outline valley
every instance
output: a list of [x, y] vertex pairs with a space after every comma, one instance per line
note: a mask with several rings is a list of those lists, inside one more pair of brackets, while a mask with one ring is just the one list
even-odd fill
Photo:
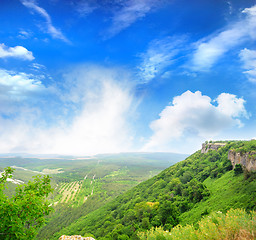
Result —
[[[176, 225], [185, 226], [190, 224], [191, 229], [206, 217], [217, 212], [223, 213], [222, 218], [229, 217], [228, 213], [231, 209], [239, 209], [249, 212], [256, 209], [256, 174], [253, 170], [248, 171], [247, 166], [254, 170], [256, 146], [256, 140], [249, 141], [233, 141], [205, 143], [202, 148], [190, 156], [162, 153], [149, 154], [137, 153], [132, 153], [112, 155], [102, 155], [92, 159], [80, 160], [62, 159], [61, 164], [56, 160], [46, 159], [42, 161], [23, 159], [10, 159], [16, 167], [13, 178], [26, 182], [30, 180], [35, 173], [45, 175], [46, 169], [51, 177], [51, 184], [55, 191], [47, 197], [54, 211], [46, 218], [46, 224], [39, 229], [37, 239], [57, 239], [63, 235], [79, 235], [87, 237], [92, 237], [98, 240], [138, 239], [158, 239], [157, 236], [164, 236], [160, 239], [168, 239], [166, 232], [176, 231]], [[7, 194], [12, 194], [15, 183], [9, 182]], [[230, 157], [230, 153], [236, 153], [236, 159]], [[0, 166], [4, 165], [4, 159], [0, 159]], [[234, 214], [243, 214], [237, 210]], [[245, 218], [250, 219], [250, 214]]]
[[[246, 169], [241, 172], [234, 171], [231, 162], [227, 157], [230, 150], [239, 152], [256, 150], [256, 140], [251, 141], [232, 141], [228, 142], [220, 148], [203, 153], [199, 150], [184, 160], [166, 169], [159, 174], [121, 194], [111, 201], [106, 201], [103, 205], [87, 214], [82, 216], [65, 228], [64, 228], [48, 239], [54, 239], [63, 234], [67, 235], [80, 234], [84, 236], [92, 236], [96, 239], [139, 239], [139, 233], [144, 232], [154, 227], [161, 227], [166, 231], [172, 231], [173, 227], [179, 224], [184, 226], [188, 224], [196, 224], [204, 217], [212, 213], [219, 212], [225, 213], [230, 209], [242, 208], [248, 211], [255, 209], [256, 203], [256, 176], [254, 172], [247, 172]], [[155, 237], [150, 239], [159, 239]]]
[[[51, 176], [51, 184], [55, 191], [49, 197], [50, 204], [56, 210], [53, 214], [47, 218], [48, 224], [39, 231], [38, 239], [43, 239], [52, 237], [54, 233], [67, 226], [78, 218], [91, 212], [140, 183], [154, 176], [167, 167], [181, 160], [185, 159], [187, 155], [167, 153], [124, 153], [120, 154], [112, 154], [101, 155], [94, 158], [81, 158], [74, 160], [74, 157], [63, 159], [50, 159], [17, 157], [11, 158], [0, 158], [0, 171], [9, 164], [15, 169], [13, 176], [14, 179], [18, 179], [26, 183], [35, 175], [43, 175], [47, 174]], [[16, 185], [9, 182], [5, 193], [10, 196], [14, 193]]]

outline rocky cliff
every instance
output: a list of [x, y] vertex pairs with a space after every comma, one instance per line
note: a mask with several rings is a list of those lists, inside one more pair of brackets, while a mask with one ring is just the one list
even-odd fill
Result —
[[226, 143], [220, 143], [216, 142], [214, 143], [203, 143], [202, 146], [201, 153], [206, 153], [210, 150], [217, 150], [221, 147], [226, 145]]
[[249, 172], [254, 171], [256, 171], [256, 152], [248, 152], [244, 153], [240, 152], [236, 152], [235, 150], [230, 150], [228, 154], [228, 158], [231, 162], [233, 167], [234, 168], [236, 164], [240, 164], [242, 165], [244, 169], [248, 170]]

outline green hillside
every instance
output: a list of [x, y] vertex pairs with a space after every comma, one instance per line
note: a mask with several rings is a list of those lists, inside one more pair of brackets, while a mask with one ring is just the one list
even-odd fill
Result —
[[47, 224], [39, 231], [38, 239], [47, 239], [55, 233], [68, 226], [81, 217], [99, 208], [121, 194], [142, 182], [154, 176], [167, 167], [181, 160], [185, 159], [188, 155], [171, 153], [122, 153], [118, 154], [103, 154], [92, 157], [80, 157], [64, 156], [52, 158], [45, 158], [49, 156], [26, 156], [21, 157], [9, 156], [0, 156], [0, 173], [5, 167], [10, 166], [15, 169], [13, 179], [17, 182], [7, 182], [8, 188], [3, 191], [8, 196], [15, 194], [15, 189], [18, 183], [26, 183], [30, 180], [32, 180], [32, 176], [46, 174], [51, 176], [51, 185], [54, 191], [48, 198], [55, 211], [47, 219]]
[[[39, 170], [45, 172], [45, 170], [52, 172], [51, 176], [51, 180], [54, 191], [49, 199], [55, 210], [47, 219], [47, 224], [39, 230], [38, 239], [48, 239], [55, 233], [68, 226], [81, 217], [95, 210], [109, 202], [119, 195], [123, 193], [142, 182], [154, 176], [167, 167], [181, 160], [185, 159], [186, 155], [170, 153], [123, 153], [119, 154], [110, 154], [98, 155], [93, 158], [88, 159], [70, 160], [62, 160], [64, 164], [60, 164], [58, 159], [50, 161], [46, 160], [41, 162], [36, 160], [33, 166], [33, 170]], [[13, 159], [13, 164], [29, 168], [29, 162], [32, 160]], [[45, 164], [48, 161], [49, 165]]]
[[246, 172], [242, 173], [232, 170], [232, 166], [228, 158], [228, 152], [230, 149], [242, 152], [256, 150], [256, 140], [251, 141], [243, 141], [227, 142], [227, 144], [216, 151], [212, 150], [204, 154], [198, 151], [185, 160], [174, 165], [166, 169], [156, 176], [140, 184], [128, 191], [96, 210], [86, 215], [82, 216], [70, 225], [59, 232], [54, 234], [50, 239], [56, 239], [63, 234], [69, 235], [76, 234], [85, 235], [89, 233], [94, 235], [97, 240], [104, 239], [139, 239], [136, 233], [148, 230], [152, 227], [158, 227], [162, 226], [165, 230], [171, 230], [174, 225], [181, 224], [183, 225], [195, 223], [203, 216], [207, 215], [211, 212], [215, 212], [220, 211], [225, 213], [229, 208], [242, 208], [247, 210], [251, 210], [255, 209], [256, 203], [256, 187], [255, 174]]
[[166, 231], [161, 227], [149, 230], [147, 232], [143, 232], [139, 233], [140, 239], [143, 240], [202, 240], [218, 240], [222, 239], [233, 240], [254, 240], [256, 233], [256, 212], [254, 211], [248, 213], [244, 210], [240, 209], [229, 209], [226, 214], [219, 211], [204, 217], [199, 221], [197, 225], [189, 225], [183, 226], [179, 225], [171, 229], [171, 231]]

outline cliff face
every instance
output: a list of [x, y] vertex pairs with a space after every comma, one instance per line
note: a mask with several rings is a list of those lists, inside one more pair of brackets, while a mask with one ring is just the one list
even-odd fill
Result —
[[[233, 167], [234, 168], [236, 164], [240, 164], [244, 167], [243, 168], [250, 172], [252, 171], [256, 171], [256, 153], [255, 151], [251, 151], [243, 153], [241, 152], [237, 152], [234, 150], [229, 150], [228, 155], [228, 159], [230, 160]], [[213, 143], [206, 143], [202, 144], [201, 154], [202, 153], [206, 153], [210, 150], [214, 150], [216, 151], [221, 147], [225, 146], [227, 144], [225, 143], [220, 143], [217, 142]]]
[[233, 167], [234, 168], [236, 164], [240, 164], [246, 169], [250, 172], [251, 171], [256, 171], [256, 152], [249, 152], [243, 153], [237, 152], [233, 150], [230, 150], [228, 154], [228, 158], [231, 162]]
[[202, 153], [206, 153], [210, 150], [215, 150], [215, 151], [219, 149], [221, 147], [226, 145], [226, 143], [207, 143], [202, 144], [201, 154]]

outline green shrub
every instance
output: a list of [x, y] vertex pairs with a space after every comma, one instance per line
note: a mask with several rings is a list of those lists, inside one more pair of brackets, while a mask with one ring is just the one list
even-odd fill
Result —
[[175, 227], [170, 231], [164, 231], [163, 228], [153, 228], [147, 232], [143, 232], [139, 233], [140, 240], [155, 240], [159, 239], [172, 240], [215, 240], [224, 239], [233, 240], [238, 239], [251, 240], [255, 239], [256, 233], [256, 212], [252, 212], [248, 214], [245, 210], [239, 209], [231, 209], [226, 214], [220, 213], [222, 212], [213, 213], [209, 216], [202, 219], [198, 224], [198, 229], [193, 225], [189, 225], [183, 226], [179, 225]]
[[243, 169], [241, 164], [236, 164], [234, 169], [234, 173], [235, 175], [239, 175], [239, 174], [243, 173]]

